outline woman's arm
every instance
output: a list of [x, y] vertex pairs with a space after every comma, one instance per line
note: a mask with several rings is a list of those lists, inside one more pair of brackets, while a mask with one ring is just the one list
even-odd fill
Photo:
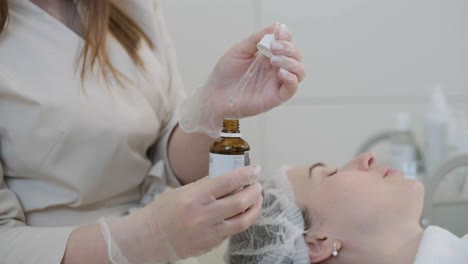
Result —
[[107, 255], [107, 251], [106, 244], [100, 231], [99, 225], [95, 224], [80, 227], [74, 230], [69, 237], [64, 256], [63, 255], [62, 264], [76, 263], [103, 264], [110, 263], [109, 259]]
[[[22, 263], [59, 263], [63, 256], [66, 243], [75, 227], [36, 227], [26, 226], [26, 221], [24, 212], [20, 202], [13, 191], [8, 188], [4, 177], [2, 165], [0, 163], [0, 262], [5, 264]], [[44, 189], [46, 192], [51, 190]], [[99, 264], [104, 262], [95, 262]]]
[[214, 139], [204, 134], [198, 133], [186, 133], [178, 126], [176, 126], [169, 140], [168, 151], [169, 161], [174, 173], [182, 184], [185, 184], [193, 182], [207, 175], [208, 175], [209, 152], [209, 148]]

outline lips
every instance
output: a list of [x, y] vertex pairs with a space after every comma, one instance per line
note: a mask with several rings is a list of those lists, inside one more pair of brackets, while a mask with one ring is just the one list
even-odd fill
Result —
[[391, 175], [396, 173], [400, 173], [400, 171], [395, 169], [393, 169], [388, 166], [382, 166], [381, 168], [381, 172], [384, 178]]
[[381, 168], [381, 172], [383, 176], [383, 177], [387, 177], [390, 173], [391, 169], [387, 166], [382, 166]]

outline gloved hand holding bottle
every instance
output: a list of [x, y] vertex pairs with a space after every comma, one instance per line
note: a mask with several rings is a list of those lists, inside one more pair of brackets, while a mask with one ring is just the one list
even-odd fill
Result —
[[[254, 34], [233, 46], [219, 61], [205, 84], [194, 92], [184, 103], [181, 108], [179, 122], [180, 127], [187, 132], [201, 132], [213, 137], [218, 136], [224, 118], [240, 118], [253, 116], [267, 111], [290, 99], [296, 92], [300, 82], [305, 78], [305, 71], [300, 52], [292, 42], [292, 37], [285, 25], [280, 25], [276, 23]], [[267, 34], [274, 33], [274, 40], [271, 45], [272, 56], [269, 58], [262, 56], [260, 64], [247, 84], [241, 87], [237, 85], [257, 57], [257, 43]]]
[[112, 240], [119, 248], [126, 260], [115, 262], [122, 263], [162, 263], [200, 255], [209, 251], [220, 244], [231, 235], [244, 231], [255, 222], [260, 212], [263, 200], [261, 193], [262, 189], [260, 183], [255, 183], [231, 195], [234, 191], [255, 181], [259, 172], [259, 168], [254, 166], [248, 166], [216, 178], [210, 178], [206, 177], [198, 181], [160, 195], [152, 202], [145, 207], [128, 216], [110, 221], [108, 224]]

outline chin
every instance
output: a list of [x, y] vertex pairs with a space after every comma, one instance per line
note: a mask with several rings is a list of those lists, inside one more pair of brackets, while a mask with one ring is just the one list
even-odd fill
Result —
[[411, 202], [412, 204], [416, 203], [419, 207], [419, 205], [423, 206], [425, 193], [425, 189], [424, 185], [421, 181], [414, 179], [404, 179], [404, 181], [401, 181], [399, 187], [398, 185], [399, 192], [401, 196], [407, 202]]
[[425, 187], [423, 183], [421, 181], [413, 179], [405, 179], [405, 186], [406, 184], [405, 192], [408, 192], [409, 196], [416, 198], [416, 197], [422, 200], [424, 199], [425, 191]]
[[413, 200], [417, 203], [417, 207], [421, 209], [421, 213], [424, 206], [425, 188], [423, 183], [421, 181], [417, 180], [408, 180], [410, 181], [409, 185], [410, 185], [409, 191], [411, 192], [411, 197], [413, 197]]
[[425, 187], [423, 183], [419, 180], [416, 180], [412, 179], [407, 181], [411, 182], [410, 183], [411, 189], [416, 192], [419, 193], [420, 193], [420, 195], [424, 197], [425, 191]]

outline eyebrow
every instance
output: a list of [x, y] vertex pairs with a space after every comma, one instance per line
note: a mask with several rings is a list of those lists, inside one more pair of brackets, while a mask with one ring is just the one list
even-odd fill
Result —
[[326, 166], [325, 164], [321, 162], [318, 162], [316, 163], [309, 168], [309, 172], [308, 177], [310, 178], [312, 174], [312, 171], [317, 167], [322, 167]]

